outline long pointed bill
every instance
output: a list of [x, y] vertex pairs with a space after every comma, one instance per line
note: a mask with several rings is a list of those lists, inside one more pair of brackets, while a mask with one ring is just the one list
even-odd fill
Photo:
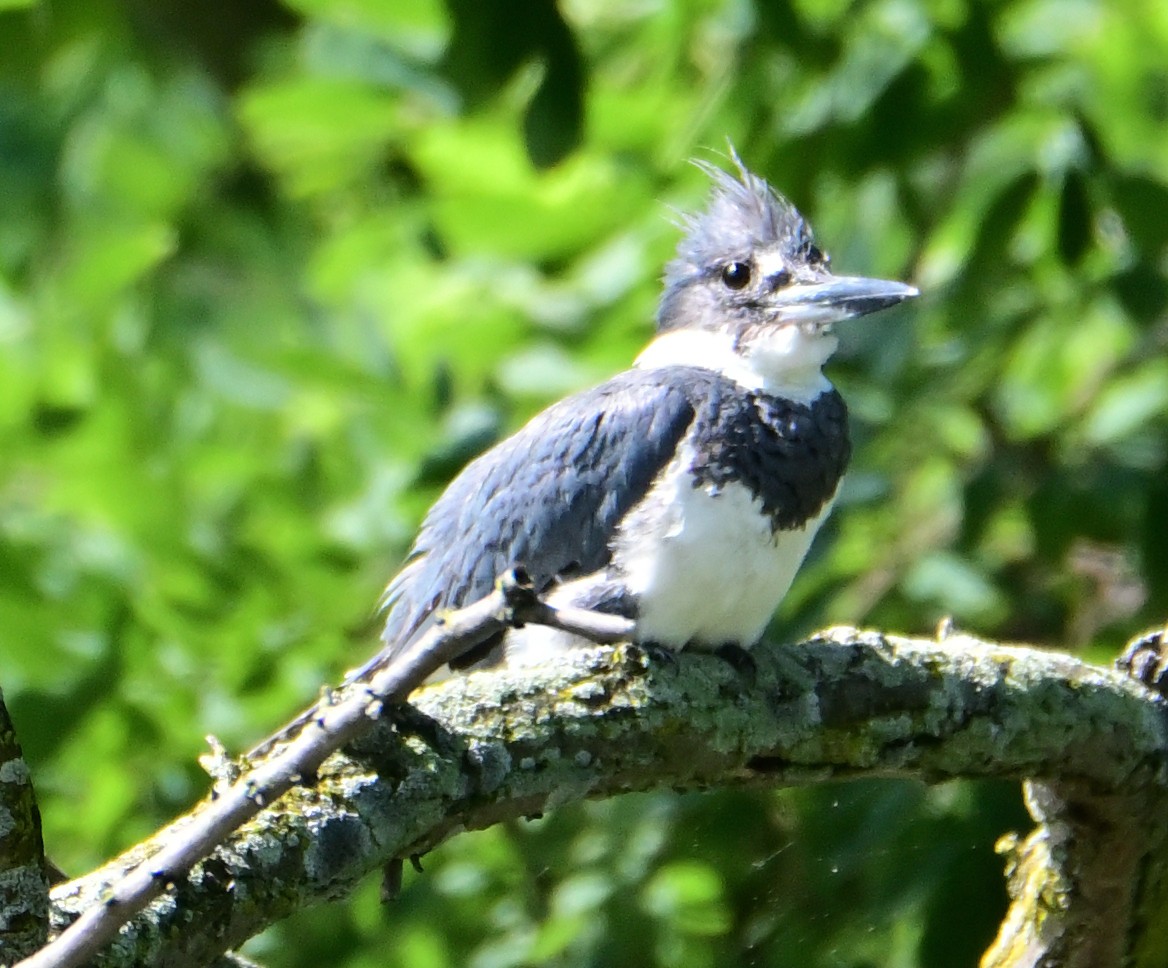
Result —
[[919, 295], [919, 290], [912, 286], [897, 282], [863, 277], [828, 276], [819, 282], [790, 285], [774, 293], [768, 303], [776, 312], [777, 321], [824, 326], [840, 320], [872, 313], [892, 306]]

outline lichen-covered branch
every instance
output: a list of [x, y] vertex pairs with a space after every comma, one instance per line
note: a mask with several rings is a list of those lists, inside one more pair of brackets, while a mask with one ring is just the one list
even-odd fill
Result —
[[326, 758], [370, 729], [387, 704], [406, 697], [440, 667], [499, 630], [531, 621], [570, 631], [584, 630], [594, 641], [615, 642], [631, 634], [633, 623], [626, 618], [579, 609], [553, 607], [542, 601], [525, 575], [518, 568], [501, 575], [492, 592], [467, 607], [443, 614], [403, 655], [389, 659], [379, 656], [349, 682], [349, 687], [314, 705], [247, 756], [245, 766], [228, 762], [214, 741], [211, 771], [217, 782], [213, 798], [167, 831], [166, 838], [155, 838], [138, 863], [123, 869], [120, 876], [103, 887], [102, 901], [78, 912], [50, 944], [22, 960], [19, 968], [74, 968], [88, 963], [117, 936], [120, 928], [174, 883], [184, 881], [195, 863], [205, 858], [239, 828], [290, 789], [310, 781]]
[[[954, 635], [940, 643], [839, 629], [805, 644], [757, 648], [754, 668], [738, 669], [717, 656], [686, 653], [675, 662], [654, 660], [633, 646], [600, 647], [568, 652], [556, 666], [463, 675], [415, 694], [410, 704], [321, 768], [312, 785], [297, 787], [257, 816], [128, 925], [100, 964], [202, 964], [302, 906], [343, 895], [388, 860], [426, 851], [454, 833], [540, 812], [569, 801], [661, 787], [692, 788], [739, 784], [794, 785], [868, 774], [939, 780], [957, 776], [1054, 779], [1100, 795], [1161, 790], [1168, 738], [1161, 697], [1127, 675], [1047, 652], [997, 646]], [[53, 895], [57, 927], [100, 898], [107, 885], [173, 834], [173, 826], [90, 876], [60, 887]]]
[[43, 945], [48, 933], [48, 879], [42, 841], [40, 819], [30, 775], [5, 704], [0, 692], [0, 965], [15, 962]]
[[[1128, 784], [1121, 788], [1102, 788], [1081, 778], [1055, 775], [1044, 781], [1028, 781], [1025, 786], [1027, 806], [1038, 826], [1023, 841], [1011, 835], [998, 846], [1007, 856], [1007, 872], [1011, 906], [994, 943], [982, 959], [982, 968], [1105, 968], [1122, 965], [1152, 968], [1163, 964], [1168, 937], [1168, 830], [1162, 820], [1168, 813], [1168, 794], [1162, 776], [1152, 776], [1153, 782]], [[1168, 691], [1168, 642], [1163, 631], [1135, 640], [1116, 665], [1162, 698]], [[1127, 740], [1124, 726], [1111, 727], [1121, 741]]]

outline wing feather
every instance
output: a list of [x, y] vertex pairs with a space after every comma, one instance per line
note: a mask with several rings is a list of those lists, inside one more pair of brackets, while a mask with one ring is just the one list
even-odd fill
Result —
[[589, 574], [608, 564], [611, 539], [622, 516], [646, 494], [658, 474], [673, 456], [677, 444], [694, 417], [694, 409], [684, 390], [660, 370], [633, 370], [551, 406], [514, 434], [466, 466], [428, 512], [404, 567], [387, 587], [383, 600], [386, 616], [383, 657], [401, 653], [440, 609], [466, 606], [489, 592], [500, 572], [522, 565], [541, 589], [565, 573]]

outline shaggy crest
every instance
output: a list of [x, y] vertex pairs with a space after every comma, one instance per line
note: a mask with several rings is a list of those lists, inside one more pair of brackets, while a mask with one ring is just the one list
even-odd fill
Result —
[[665, 275], [666, 286], [680, 283], [712, 265], [747, 256], [750, 252], [779, 245], [794, 258], [806, 259], [813, 243], [812, 231], [795, 207], [761, 178], [750, 172], [731, 148], [730, 156], [737, 170], [736, 175], [700, 159], [692, 162], [710, 177], [713, 183], [710, 199], [704, 211], [696, 215], [681, 215], [681, 225], [686, 233], [679, 243], [676, 258], [667, 265]]

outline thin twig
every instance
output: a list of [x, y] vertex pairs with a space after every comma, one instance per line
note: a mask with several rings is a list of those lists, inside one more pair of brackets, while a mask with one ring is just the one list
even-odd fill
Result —
[[510, 572], [500, 579], [494, 591], [474, 604], [447, 615], [406, 652], [383, 666], [371, 666], [361, 681], [350, 684], [332, 703], [317, 704], [309, 713], [298, 717], [262, 748], [279, 750], [213, 796], [213, 801], [180, 830], [178, 836], [112, 886], [102, 902], [87, 909], [49, 945], [19, 963], [17, 968], [73, 968], [93, 959], [116, 935], [119, 928], [214, 850], [224, 839], [288, 790], [312, 776], [327, 757], [365, 732], [379, 716], [384, 703], [403, 699], [440, 667], [504, 628], [530, 622], [552, 626], [602, 642], [614, 642], [631, 634], [634, 623], [620, 617], [577, 609], [558, 610], [543, 603], [525, 581]]

